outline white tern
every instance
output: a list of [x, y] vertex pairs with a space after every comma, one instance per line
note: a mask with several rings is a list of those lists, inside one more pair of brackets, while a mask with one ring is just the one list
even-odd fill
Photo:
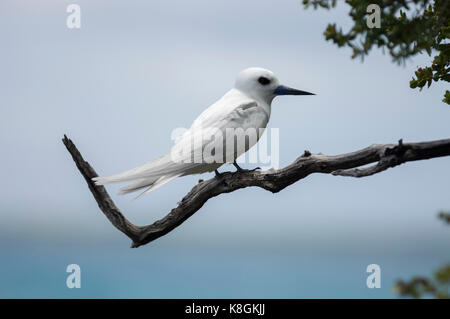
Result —
[[[283, 95], [315, 95], [311, 93], [295, 89], [282, 85], [272, 72], [262, 68], [252, 67], [241, 71], [238, 75], [233, 89], [229, 90], [223, 97], [203, 111], [188, 130], [177, 140], [169, 153], [130, 170], [118, 174], [92, 178], [97, 185], [129, 181], [135, 182], [121, 189], [120, 194], [125, 194], [146, 188], [141, 195], [149, 192], [161, 186], [178, 177], [188, 175], [215, 171], [217, 176], [221, 176], [216, 169], [225, 163], [233, 163], [238, 171], [243, 171], [236, 163], [236, 158], [250, 149], [259, 139], [269, 120], [271, 112], [271, 103], [276, 96]], [[234, 133], [238, 129], [242, 129], [241, 132], [252, 128], [257, 132], [256, 137], [252, 139]], [[227, 148], [226, 140], [236, 140], [238, 145], [245, 145], [242, 147], [231, 146]], [[209, 147], [209, 157], [205, 158], [205, 151]], [[231, 132], [237, 135], [230, 137]], [[218, 141], [219, 136], [224, 141]]]

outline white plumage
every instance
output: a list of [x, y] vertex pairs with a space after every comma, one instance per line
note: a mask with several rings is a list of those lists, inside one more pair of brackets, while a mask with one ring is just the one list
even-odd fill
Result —
[[[266, 127], [270, 117], [272, 99], [278, 95], [310, 95], [310, 93], [293, 89], [280, 85], [278, 80], [271, 71], [260, 68], [248, 68], [241, 72], [236, 79], [235, 87], [229, 91], [220, 99], [202, 112], [192, 125], [176, 142], [169, 153], [130, 170], [118, 174], [93, 178], [97, 186], [101, 185], [119, 182], [133, 181], [133, 183], [121, 189], [120, 194], [124, 194], [147, 188], [141, 195], [156, 189], [178, 177], [188, 175], [214, 171], [224, 163], [224, 161], [213, 162], [202, 157], [205, 149], [214, 145], [212, 154], [223, 154], [222, 158], [227, 162], [232, 162], [255, 144], [262, 134], [257, 134], [256, 139], [251, 139], [246, 142], [238, 140], [247, 138], [237, 134], [238, 143], [243, 142], [244, 147], [238, 149], [227, 147], [225, 142], [230, 138], [235, 139], [230, 135], [233, 129], [253, 129], [261, 133]], [[218, 135], [224, 137], [224, 142], [216, 143]]]

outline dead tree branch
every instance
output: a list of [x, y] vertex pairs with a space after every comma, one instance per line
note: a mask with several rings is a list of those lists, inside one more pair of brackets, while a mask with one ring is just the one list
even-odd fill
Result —
[[[84, 159], [71, 140], [65, 136], [62, 140], [88, 185], [99, 207], [112, 224], [131, 239], [133, 248], [144, 245], [168, 233], [181, 224], [201, 208], [209, 199], [224, 193], [229, 193], [242, 188], [251, 187], [259, 187], [269, 191], [275, 193], [313, 173], [323, 173], [342, 176], [361, 177], [373, 175], [406, 162], [428, 159], [450, 155], [450, 139], [415, 143], [403, 143], [401, 139], [398, 144], [376, 144], [354, 152], [331, 156], [319, 154], [311, 154], [308, 150], [290, 165], [278, 170], [239, 172], [225, 172], [221, 176], [204, 181], [200, 180], [168, 215], [150, 225], [144, 226], [136, 226], [126, 219], [116, 206], [103, 186], [96, 186], [91, 179], [97, 176], [96, 172]], [[377, 163], [368, 167], [360, 167], [371, 163]]]

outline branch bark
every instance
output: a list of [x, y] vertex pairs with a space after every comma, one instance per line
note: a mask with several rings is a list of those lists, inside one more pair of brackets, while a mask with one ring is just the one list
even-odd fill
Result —
[[[84, 159], [72, 141], [65, 136], [62, 140], [84, 178], [100, 209], [114, 226], [132, 240], [132, 248], [144, 245], [168, 233], [181, 224], [201, 208], [209, 199], [224, 193], [229, 193], [242, 188], [251, 187], [259, 187], [269, 191], [275, 193], [313, 173], [322, 173], [340, 176], [362, 177], [372, 175], [407, 162], [446, 156], [450, 156], [450, 139], [413, 143], [403, 143], [401, 139], [397, 144], [375, 144], [354, 152], [331, 156], [320, 154], [312, 154], [307, 150], [291, 164], [281, 169], [276, 170], [240, 172], [224, 172], [219, 178], [215, 177], [206, 181], [200, 180], [168, 215], [150, 225], [144, 226], [137, 226], [127, 220], [111, 199], [104, 186], [96, 186], [91, 178], [98, 176], [94, 169]], [[360, 167], [371, 163], [377, 163], [368, 167]]]

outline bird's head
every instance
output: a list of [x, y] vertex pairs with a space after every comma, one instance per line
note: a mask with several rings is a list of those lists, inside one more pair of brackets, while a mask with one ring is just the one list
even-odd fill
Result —
[[281, 95], [313, 95], [315, 94], [295, 89], [280, 84], [280, 83], [276, 76], [270, 71], [266, 69], [255, 67], [244, 69], [239, 73], [236, 80], [235, 88], [247, 94], [252, 97], [260, 99], [270, 104], [274, 97]]

